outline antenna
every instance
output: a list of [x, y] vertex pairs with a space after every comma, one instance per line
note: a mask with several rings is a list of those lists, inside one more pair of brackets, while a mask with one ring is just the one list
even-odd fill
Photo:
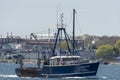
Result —
[[[57, 20], [56, 18], [57, 22], [57, 26], [56, 24], [57, 28], [60, 28], [58, 27], [63, 25], [60, 24], [64, 23], [62, 21], [63, 19], [62, 18], [63, 14], [61, 11], [61, 2], [58, 2], [57, 7], [57, 18], [56, 16]], [[62, 13], [62, 14], [61, 15], [61, 13]], [[59, 15], [60, 15], [60, 16], [59, 17]], [[60, 19], [60, 20], [59, 21], [59, 19]], [[62, 20], [61, 20], [61, 19], [62, 19]]]
[[58, 29], [58, 4], [57, 6], [57, 18], [56, 16], [57, 24], [56, 25]]
[[63, 24], [63, 12], [61, 15], [61, 27], [62, 29], [64, 25]]

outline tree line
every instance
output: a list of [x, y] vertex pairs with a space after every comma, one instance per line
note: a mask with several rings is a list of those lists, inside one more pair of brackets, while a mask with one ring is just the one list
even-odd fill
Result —
[[96, 51], [96, 53], [95, 53], [97, 58], [105, 61], [109, 61], [114, 60], [115, 57], [119, 57], [120, 55], [120, 37], [118, 36], [99, 36], [91, 35], [93, 36], [86, 34], [82, 36], [78, 36], [77, 39], [84, 39], [85, 43], [85, 47], [89, 47], [89, 48], [97, 50]]

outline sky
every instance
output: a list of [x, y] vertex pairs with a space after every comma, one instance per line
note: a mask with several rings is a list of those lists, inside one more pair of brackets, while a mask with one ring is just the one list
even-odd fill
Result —
[[112, 36], [120, 36], [120, 0], [0, 0], [0, 36], [6, 36], [8, 32], [10, 35], [11, 31], [14, 35], [25, 37], [23, 36], [29, 36], [31, 32], [32, 33], [42, 32], [43, 31], [47, 33], [48, 28], [53, 29], [56, 31], [57, 26], [55, 25], [58, 23], [60, 23], [60, 14], [62, 13], [64, 14], [63, 21], [65, 25], [65, 27], [69, 33], [72, 33], [72, 15], [73, 9], [76, 9], [76, 25], [75, 29], [76, 35], [82, 35], [86, 34], [93, 35], [101, 36], [105, 35]]

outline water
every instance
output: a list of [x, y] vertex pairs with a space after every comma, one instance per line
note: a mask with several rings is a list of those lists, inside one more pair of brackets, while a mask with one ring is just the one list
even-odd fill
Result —
[[[0, 63], [0, 80], [120, 80], [120, 64], [114, 64], [102, 65], [102, 63], [99, 67], [99, 69], [97, 75], [98, 76], [90, 77], [72, 77], [58, 78], [34, 78], [26, 77], [28, 78], [22, 77], [17, 77], [15, 73], [15, 68], [16, 68], [20, 65], [13, 63]], [[29, 65], [31, 64], [27, 64], [27, 65], [24, 66], [31, 66]], [[36, 66], [37, 65], [30, 65], [32, 66]]]

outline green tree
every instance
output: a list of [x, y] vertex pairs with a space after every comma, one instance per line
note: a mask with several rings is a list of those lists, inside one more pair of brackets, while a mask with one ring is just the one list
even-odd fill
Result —
[[120, 53], [120, 39], [118, 40], [117, 40], [115, 44], [115, 48], [119, 50], [119, 55]]
[[112, 46], [109, 44], [105, 45], [103, 45], [98, 48], [96, 52], [96, 56], [100, 59], [106, 60], [110, 60], [113, 59], [115, 53]]
[[68, 45], [69, 47], [70, 49], [71, 47], [72, 46], [70, 42], [69, 41], [67, 46], [67, 42], [64, 40], [62, 41], [61, 41], [60, 45], [62, 49], [66, 49], [64, 50], [68, 49]]

